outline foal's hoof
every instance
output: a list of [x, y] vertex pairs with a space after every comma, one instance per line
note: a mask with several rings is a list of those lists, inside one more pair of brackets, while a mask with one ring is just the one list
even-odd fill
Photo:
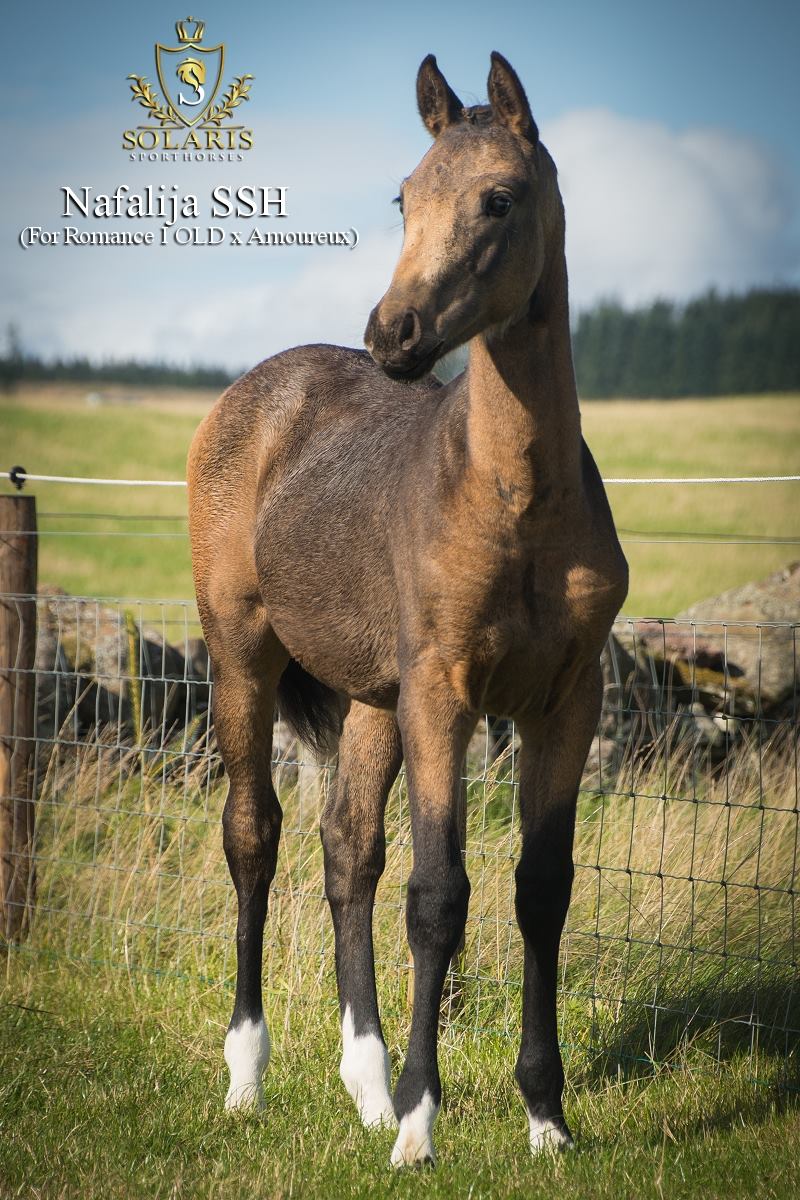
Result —
[[230, 1082], [225, 1102], [226, 1111], [263, 1107], [263, 1095], [261, 1087], [261, 1079], [270, 1059], [270, 1040], [265, 1022], [262, 1017], [259, 1021], [244, 1020], [235, 1028], [230, 1028], [225, 1038], [224, 1057], [230, 1071]]
[[419, 1145], [409, 1143], [401, 1146], [399, 1136], [390, 1156], [390, 1163], [394, 1168], [412, 1167], [419, 1168], [436, 1166], [436, 1154], [431, 1140]]
[[348, 1090], [356, 1103], [362, 1125], [369, 1130], [374, 1130], [382, 1128], [392, 1129], [397, 1127], [397, 1122], [391, 1100], [388, 1093], [382, 1097], [379, 1090], [372, 1092], [361, 1091], [348, 1085]]
[[570, 1150], [574, 1148], [574, 1141], [567, 1125], [563, 1118], [547, 1119], [542, 1119], [529, 1116], [530, 1132], [530, 1146], [532, 1154], [550, 1153]]
[[427, 1090], [418, 1105], [400, 1120], [398, 1136], [390, 1158], [391, 1165], [395, 1167], [435, 1165], [436, 1157], [432, 1139], [433, 1124], [439, 1109]]
[[384, 1128], [393, 1129], [397, 1127], [397, 1121], [391, 1102], [390, 1104], [380, 1107], [370, 1107], [366, 1105], [359, 1105], [359, 1116], [364, 1127], [371, 1130]]
[[225, 1111], [240, 1111], [251, 1110], [258, 1111], [264, 1108], [264, 1096], [260, 1085], [251, 1083], [235, 1086], [231, 1084], [226, 1095], [225, 1106]]
[[354, 1032], [350, 1006], [346, 1007], [342, 1028], [343, 1040], [343, 1054], [340, 1066], [340, 1076], [348, 1092], [357, 1105], [362, 1124], [369, 1129], [384, 1127], [393, 1128], [397, 1125], [390, 1093], [391, 1065], [387, 1049], [381, 1037], [371, 1032], [356, 1036]]

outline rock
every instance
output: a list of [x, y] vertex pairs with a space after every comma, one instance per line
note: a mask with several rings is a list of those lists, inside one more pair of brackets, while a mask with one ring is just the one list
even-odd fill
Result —
[[210, 660], [207, 645], [202, 637], [193, 637], [186, 640], [186, 657], [189, 678], [203, 682], [211, 679]]
[[637, 665], [651, 697], [647, 706], [659, 711], [672, 711], [677, 704], [689, 705], [699, 698], [707, 706], [716, 711], [721, 709], [749, 713], [754, 711], [753, 696], [743, 669], [730, 656], [724, 628], [708, 633], [701, 627], [677, 624], [667, 621], [644, 620], [637, 623]]
[[57, 738], [66, 721], [71, 732], [61, 736], [77, 738], [79, 732], [97, 724], [129, 719], [124, 681], [121, 677], [123, 664], [127, 664], [127, 648], [121, 644], [119, 613], [91, 601], [70, 596], [59, 589], [41, 588], [37, 616], [36, 668], [37, 672], [37, 723], [44, 737]]
[[601, 721], [601, 731], [612, 736], [629, 712], [637, 674], [637, 666], [635, 656], [624, 646], [625, 633], [620, 629], [619, 634], [612, 632], [602, 652], [601, 661], [603, 681], [603, 707]]
[[660, 742], [673, 752], [681, 744], [707, 764], [719, 764], [755, 732], [768, 739], [780, 728], [797, 724], [798, 666], [797, 642], [800, 628], [800, 563], [793, 564], [765, 579], [699, 602], [673, 620], [618, 620], [603, 654], [604, 705], [600, 728], [603, 769], [612, 769], [626, 757], [646, 754]]
[[193, 714], [189, 709], [188, 702], [190, 695], [187, 679], [186, 663], [181, 652], [155, 632], [138, 630], [137, 647], [139, 660], [135, 674], [139, 677], [143, 725], [152, 733], [160, 730], [163, 737], [178, 725], [187, 723]]
[[[43, 587], [39, 596], [36, 661], [38, 688], [37, 719], [41, 737], [53, 740], [66, 721], [72, 738], [84, 740], [89, 732], [100, 726], [116, 725], [119, 740], [129, 742], [132, 734], [133, 704], [132, 680], [138, 682], [142, 719], [146, 740], [157, 745], [176, 728], [187, 723], [208, 706], [207, 655], [204, 645], [192, 646], [193, 660], [188, 664], [180, 650], [165, 640], [158, 632], [134, 624], [131, 630], [124, 610]], [[129, 660], [133, 641], [135, 661]]]
[[37, 614], [37, 633], [35, 653], [36, 689], [35, 693], [37, 738], [46, 748], [58, 739], [61, 730], [74, 708], [76, 696], [76, 681], [72, 665], [61, 642], [58, 623], [49, 605], [40, 603]]
[[[707, 671], [713, 672], [717, 678], [710, 680], [718, 689], [725, 686], [725, 662], [727, 658], [728, 687], [751, 701], [756, 709], [763, 711], [776, 707], [794, 695], [800, 672], [800, 627], [800, 562], [794, 562], [762, 580], [746, 584], [695, 604], [679, 614], [676, 620], [694, 622], [704, 658], [693, 660], [701, 669], [701, 687]], [[746, 623], [758, 623], [757, 627], [748, 627]], [[684, 654], [686, 661], [692, 661], [691, 656]]]
[[693, 718], [694, 735], [697, 741], [711, 748], [717, 749], [725, 744], [726, 734], [725, 728], [720, 726], [715, 719], [709, 716], [701, 702], [695, 702], [690, 705], [689, 711]]

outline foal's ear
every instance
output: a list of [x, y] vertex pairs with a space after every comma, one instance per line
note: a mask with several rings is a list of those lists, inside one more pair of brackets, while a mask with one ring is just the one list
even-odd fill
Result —
[[462, 103], [450, 87], [437, 65], [434, 54], [429, 54], [423, 61], [419, 69], [416, 85], [418, 108], [423, 121], [430, 134], [435, 138], [448, 126], [462, 120]]
[[488, 79], [488, 95], [495, 119], [515, 133], [525, 138], [535, 146], [539, 138], [538, 128], [533, 118], [525, 92], [516, 73], [507, 60], [494, 50], [491, 54], [491, 67]]

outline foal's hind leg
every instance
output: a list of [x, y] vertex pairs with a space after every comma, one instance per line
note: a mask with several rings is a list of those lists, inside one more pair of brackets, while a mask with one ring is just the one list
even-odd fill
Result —
[[325, 861], [325, 885], [335, 927], [337, 976], [342, 1024], [343, 1052], [339, 1074], [356, 1104], [365, 1126], [394, 1123], [394, 1114], [390, 1091], [390, 1065], [380, 1023], [374, 973], [372, 919], [375, 891], [385, 863], [384, 814], [387, 797], [403, 756], [395, 714], [354, 702], [343, 725], [336, 781], [322, 818], [321, 829]]
[[236, 987], [234, 1009], [225, 1041], [224, 1055], [231, 1074], [225, 1105], [229, 1110], [261, 1102], [261, 1078], [270, 1058], [270, 1041], [263, 1015], [261, 981], [263, 935], [269, 888], [274, 875], [282, 814], [270, 773], [273, 716], [277, 683], [288, 657], [269, 626], [262, 606], [252, 601], [224, 614], [204, 611], [204, 624], [214, 675], [213, 714], [216, 734], [229, 779], [229, 791], [223, 814], [223, 845], [238, 899]]

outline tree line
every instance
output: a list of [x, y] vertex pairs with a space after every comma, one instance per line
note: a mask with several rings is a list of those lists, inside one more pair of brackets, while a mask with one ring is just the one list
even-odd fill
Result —
[[740, 295], [721, 295], [713, 290], [683, 305], [661, 300], [630, 310], [615, 302], [603, 302], [580, 314], [573, 332], [573, 351], [579, 394], [596, 398], [707, 396], [800, 390], [800, 289], [754, 289]]
[[[588, 398], [664, 398], [800, 390], [800, 288], [758, 288], [739, 295], [722, 295], [713, 290], [682, 305], [662, 300], [636, 308], [627, 308], [616, 302], [606, 300], [579, 314], [573, 333], [573, 351], [579, 394]], [[22, 382], [66, 381], [197, 388], [224, 388], [239, 374], [220, 367], [123, 360], [93, 361], [85, 357], [46, 359], [23, 350], [17, 330], [10, 326], [0, 364], [0, 388], [7, 390]], [[465, 365], [466, 354], [458, 351], [439, 374], [446, 379]]]
[[0, 358], [0, 388], [6, 392], [23, 382], [72, 382], [92, 384], [121, 384], [135, 386], [168, 386], [184, 388], [208, 388], [219, 389], [227, 387], [240, 372], [232, 372], [220, 366], [182, 365], [157, 360], [148, 362], [132, 359], [91, 360], [84, 356], [47, 359], [25, 350], [15, 327], [11, 325], [6, 332], [6, 346]]

